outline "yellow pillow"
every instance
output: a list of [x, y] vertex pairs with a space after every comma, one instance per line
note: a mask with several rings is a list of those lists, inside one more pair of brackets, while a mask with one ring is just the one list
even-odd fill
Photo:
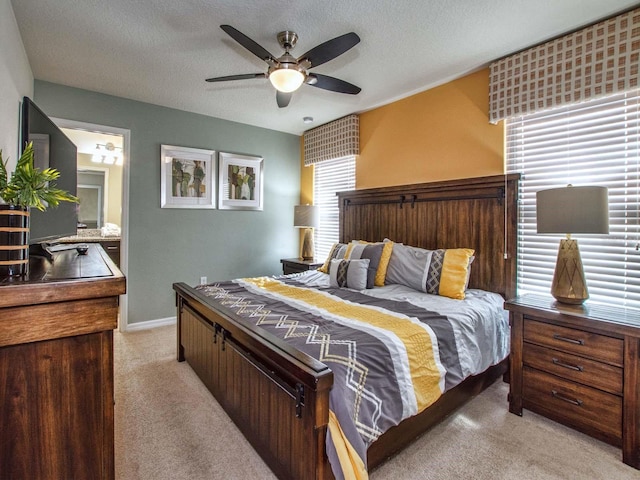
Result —
[[346, 258], [347, 245], [342, 243], [334, 243], [330, 251], [328, 256], [323, 265], [319, 268], [317, 270], [324, 273], [329, 273], [329, 267], [332, 259], [341, 259]]
[[437, 293], [439, 295], [445, 296], [456, 299], [464, 299], [469, 267], [471, 259], [474, 254], [474, 250], [465, 248], [458, 248], [454, 249], [448, 249], [444, 250], [444, 255]]
[[[359, 240], [353, 240], [351, 244], [357, 243], [364, 244], [374, 244], [383, 243], [384, 247], [382, 253], [378, 266], [375, 277], [374, 284], [376, 286], [385, 286], [385, 279], [389, 263], [393, 250], [394, 242], [390, 241], [380, 242], [370, 242]], [[344, 258], [348, 258], [352, 248], [349, 248]]]

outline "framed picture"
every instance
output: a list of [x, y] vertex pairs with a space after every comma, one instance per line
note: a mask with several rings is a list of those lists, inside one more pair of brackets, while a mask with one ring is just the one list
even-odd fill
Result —
[[216, 172], [215, 151], [209, 150], [168, 145], [161, 145], [161, 208], [180, 208], [215, 209], [215, 178]]
[[219, 209], [263, 210], [263, 158], [254, 156], [219, 152]]

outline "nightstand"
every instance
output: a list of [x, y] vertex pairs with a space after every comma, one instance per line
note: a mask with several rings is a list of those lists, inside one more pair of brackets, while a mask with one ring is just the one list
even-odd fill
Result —
[[505, 307], [510, 313], [511, 339], [509, 411], [521, 416], [524, 408], [530, 410], [606, 442], [622, 448], [624, 463], [640, 469], [640, 311], [618, 307], [588, 304], [576, 306], [556, 303], [553, 298], [539, 295], [526, 295], [506, 302]]
[[286, 274], [298, 273], [310, 270], [314, 270], [322, 266], [324, 262], [318, 262], [314, 259], [315, 260], [304, 260], [301, 258], [290, 258], [288, 259], [282, 259], [280, 260], [283, 265], [283, 272], [286, 276]]

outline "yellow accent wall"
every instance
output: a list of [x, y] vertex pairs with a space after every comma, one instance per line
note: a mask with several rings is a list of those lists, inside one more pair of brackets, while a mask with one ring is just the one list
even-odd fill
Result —
[[[488, 122], [489, 92], [489, 69], [484, 69], [448, 83], [378, 108], [360, 114], [360, 154], [356, 162], [356, 188], [361, 189], [504, 174], [504, 121], [495, 126]], [[301, 204], [313, 203], [313, 166], [305, 167], [303, 141], [301, 136]]]
[[361, 114], [360, 119], [360, 154], [356, 163], [356, 188], [360, 189], [500, 174], [504, 174], [503, 135], [503, 124], [491, 125], [488, 120], [489, 70], [484, 69], [443, 85]]

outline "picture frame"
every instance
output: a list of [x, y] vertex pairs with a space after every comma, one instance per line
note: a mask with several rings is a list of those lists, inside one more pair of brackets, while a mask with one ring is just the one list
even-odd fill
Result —
[[162, 144], [161, 149], [161, 208], [210, 209], [216, 209], [216, 172], [215, 151], [211, 150], [177, 146]]
[[219, 152], [219, 180], [218, 191], [219, 199], [218, 203], [219, 209], [238, 210], [263, 210], [263, 157], [223, 152]]

